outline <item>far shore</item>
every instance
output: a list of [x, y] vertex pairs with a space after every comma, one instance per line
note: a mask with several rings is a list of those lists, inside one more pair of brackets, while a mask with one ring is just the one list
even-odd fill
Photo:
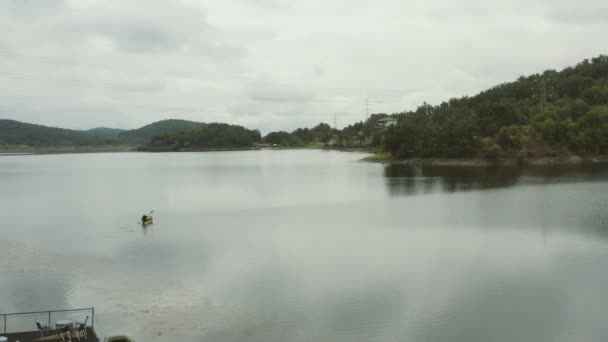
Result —
[[99, 153], [122, 152], [129, 152], [134, 151], [136, 147], [129, 145], [94, 145], [72, 146], [6, 146], [0, 145], [0, 155], [19, 155], [36, 154], [34, 155], [43, 154], [60, 154], [83, 153]]
[[175, 149], [171, 147], [157, 147], [145, 146], [123, 145], [93, 145], [71, 146], [30, 146], [0, 145], [0, 156], [34, 155], [47, 154], [95, 153], [134, 152], [152, 152], [156, 153], [179, 152], [211, 152], [234, 151], [274, 150], [309, 150], [313, 149], [320, 150], [331, 150], [347, 152], [365, 152], [374, 153], [370, 149], [354, 147], [353, 148], [343, 147], [310, 146], [294, 147], [280, 147], [262, 146], [240, 147], [216, 147], [212, 148], [204, 147], [190, 147]]
[[244, 151], [259, 150], [262, 148], [256, 147], [224, 147], [226, 148], [216, 147], [211, 148], [209, 147], [190, 147], [175, 149], [171, 147], [155, 147], [143, 146], [135, 149], [140, 152], [155, 152], [159, 153], [176, 152], [217, 152], [240, 151]]
[[[385, 154], [376, 154], [361, 159], [361, 161], [387, 164], [395, 164], [417, 166], [446, 166], [469, 167], [510, 166], [566, 166], [602, 164], [608, 164], [608, 155], [580, 156], [569, 156], [522, 158], [507, 157], [494, 159], [474, 158], [409, 158], [405, 159], [393, 158]], [[0, 156], [38, 155], [51, 154], [102, 153], [129, 152], [211, 152], [234, 151], [273, 150], [298, 150], [307, 149], [330, 150], [348, 152], [366, 152], [373, 153], [372, 149], [360, 148], [344, 148], [323, 146], [307, 147], [266, 147], [258, 146], [246, 148], [207, 148], [193, 147], [176, 150], [168, 148], [158, 148], [127, 145], [98, 145], [76, 146], [7, 146], [0, 145]]]
[[362, 159], [362, 161], [390, 164], [396, 164], [418, 166], [451, 166], [474, 167], [501, 166], [557, 166], [603, 164], [608, 164], [608, 155], [585, 156], [542, 157], [521, 159], [519, 158], [500, 158], [494, 159], [472, 158], [412, 158], [404, 159], [392, 158], [380, 155], [374, 155]]

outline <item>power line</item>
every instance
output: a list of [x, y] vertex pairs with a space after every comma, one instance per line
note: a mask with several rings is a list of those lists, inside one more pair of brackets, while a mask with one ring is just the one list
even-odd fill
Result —
[[542, 78], [541, 83], [541, 100], [540, 98], [541, 104], [541, 113], [544, 114], [545, 112], [547, 101], [547, 95], [546, 82], [544, 78]]

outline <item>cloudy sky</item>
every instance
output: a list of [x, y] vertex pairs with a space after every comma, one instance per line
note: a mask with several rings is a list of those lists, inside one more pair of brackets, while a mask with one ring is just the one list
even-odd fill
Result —
[[370, 112], [395, 112], [412, 109], [423, 102], [437, 103], [452, 97], [474, 94], [490, 86], [548, 69], [561, 69], [587, 58], [608, 53], [608, 1], [602, 0], [349, 0], [308, 0], [304, 1], [268, 0], [132, 0], [0, 0], [0, 117], [79, 130], [98, 126], [132, 128], [165, 118], [177, 118], [208, 122], [228, 122], [262, 130], [288, 130], [322, 121], [332, 123], [336, 113], [339, 127], [365, 118], [367, 98]]

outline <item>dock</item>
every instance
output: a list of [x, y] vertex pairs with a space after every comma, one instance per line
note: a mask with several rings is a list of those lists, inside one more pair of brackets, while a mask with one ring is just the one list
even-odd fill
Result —
[[[38, 311], [7, 313], [0, 313], [0, 337], [5, 337], [7, 342], [61, 341], [99, 342], [100, 341], [94, 329], [95, 308], [83, 308], [81, 309], [71, 309]], [[79, 334], [77, 327], [82, 324], [86, 325], [86, 338], [82, 330]], [[62, 334], [60, 333], [66, 326], [71, 326], [71, 332]], [[37, 322], [43, 327], [42, 331], [37, 327]]]
[[[53, 331], [46, 332], [42, 338], [41, 337], [40, 331], [25, 331], [27, 332], [5, 333], [7, 334], [0, 333], [0, 336], [8, 337], [8, 342], [13, 342], [17, 341], [24, 342], [49, 341], [63, 341], [59, 333], [51, 332]], [[88, 327], [87, 330], [87, 337], [81, 336], [79, 339], [76, 333], [72, 333], [71, 339], [73, 342], [77, 341], [86, 342], [101, 342], [92, 328]], [[68, 341], [67, 337], [64, 337], [66, 341]]]

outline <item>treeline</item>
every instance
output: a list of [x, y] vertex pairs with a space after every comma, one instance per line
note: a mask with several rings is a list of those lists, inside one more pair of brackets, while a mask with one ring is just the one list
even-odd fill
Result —
[[100, 127], [83, 131], [66, 129], [26, 123], [13, 120], [0, 119], [0, 145], [43, 146], [74, 146], [97, 145], [140, 145], [149, 143], [155, 137], [164, 134], [170, 134], [197, 128], [204, 126], [204, 123], [182, 120], [171, 119], [155, 122], [134, 130], [128, 130]]
[[153, 138], [147, 148], [154, 149], [187, 150], [189, 149], [196, 150], [234, 148], [248, 148], [262, 141], [261, 135], [258, 130], [252, 130], [236, 125], [232, 125], [221, 123], [210, 123], [194, 129], [171, 134], [164, 134]]
[[78, 146], [87, 145], [96, 145], [107, 144], [110, 140], [93, 135], [84, 133], [80, 131], [58, 128], [26, 123], [13, 120], [4, 119], [0, 119], [0, 145], [16, 145], [39, 146], [63, 146], [74, 145]]
[[[311, 130], [299, 129], [291, 133], [281, 132], [270, 133], [263, 139], [267, 142], [290, 146], [304, 145], [313, 142], [321, 142], [328, 147], [368, 147], [382, 150], [397, 158], [428, 157], [483, 157], [487, 158], [510, 157], [536, 157], [566, 155], [608, 154], [608, 56], [600, 56], [560, 71], [548, 70], [543, 73], [519, 78], [515, 81], [502, 84], [470, 97], [455, 98], [437, 105], [422, 104], [416, 110], [391, 114], [374, 114], [367, 121], [355, 123], [340, 130], [330, 129], [327, 124], [321, 124]], [[396, 119], [395, 125], [381, 125], [381, 119], [389, 117]], [[312, 134], [323, 127], [324, 135]]]
[[155, 122], [144, 126], [137, 129], [125, 131], [119, 134], [118, 141], [137, 145], [150, 143], [151, 140], [156, 137], [165, 134], [172, 134], [199, 128], [205, 126], [205, 123], [175, 119], [168, 119]]
[[272, 132], [268, 133], [263, 139], [265, 143], [287, 147], [362, 147], [379, 146], [382, 138], [382, 133], [374, 128], [376, 124], [376, 120], [388, 116], [385, 114], [374, 114], [365, 122], [359, 122], [348, 126], [340, 130], [331, 127], [326, 123], [321, 123], [312, 128], [299, 128], [289, 133], [284, 131]]
[[288, 147], [299, 147], [308, 146], [317, 143], [324, 144], [328, 144], [337, 131], [332, 129], [327, 123], [321, 123], [313, 128], [300, 128], [290, 133], [284, 131], [272, 132], [267, 134], [264, 138], [264, 142], [268, 144], [277, 145]]
[[422, 105], [416, 111], [397, 114], [398, 124], [385, 132], [382, 141], [383, 149], [398, 157], [481, 157], [494, 158], [503, 156], [522, 157], [533, 157], [578, 154], [608, 154], [608, 56], [600, 56], [560, 71], [548, 70], [543, 73], [520, 78], [516, 81], [497, 86], [472, 97], [453, 99], [435, 106]]

